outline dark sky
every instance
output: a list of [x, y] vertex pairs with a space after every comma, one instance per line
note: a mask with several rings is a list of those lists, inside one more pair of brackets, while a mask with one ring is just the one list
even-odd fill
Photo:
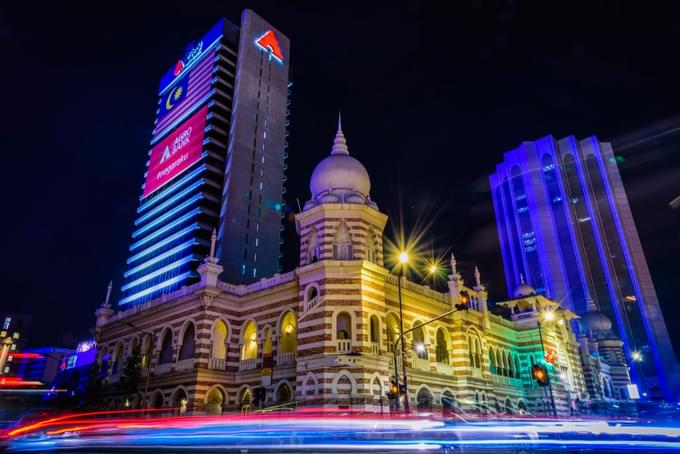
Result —
[[[154, 117], [158, 79], [181, 55], [187, 43], [202, 36], [221, 16], [238, 21], [241, 8], [251, 7], [292, 39], [293, 90], [287, 201], [293, 206], [309, 197], [308, 182], [313, 166], [329, 152], [339, 107], [343, 112], [343, 124], [352, 154], [364, 163], [372, 177], [372, 197], [394, 220], [402, 213], [406, 226], [433, 223], [424, 239], [434, 240], [436, 251], [454, 250], [466, 277], [477, 263], [494, 300], [506, 294], [487, 180], [504, 151], [545, 135], [584, 137], [593, 134], [621, 146], [622, 173], [667, 321], [678, 319], [680, 210], [671, 210], [667, 203], [680, 192], [680, 125], [679, 4], [644, 2], [505, 2], [459, 1], [446, 11], [422, 3], [324, 2], [166, 2], [154, 4], [139, 1], [133, 4], [92, 2], [81, 5], [64, 2], [5, 2], [0, 8], [2, 195], [1, 310], [33, 313], [35, 319], [30, 342], [34, 345], [68, 345], [87, 334], [111, 278], [118, 298]], [[289, 224], [286, 234], [284, 269], [295, 266], [296, 235]]]

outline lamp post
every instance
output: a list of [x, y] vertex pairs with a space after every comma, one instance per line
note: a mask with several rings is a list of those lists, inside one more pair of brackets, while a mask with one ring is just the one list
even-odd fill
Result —
[[[152, 358], [147, 353], [147, 362], [146, 366], [147, 370], [145, 380], [143, 410], [147, 408], [148, 396], [148, 388], [150, 376]], [[154, 349], [154, 337], [153, 333], [143, 330], [138, 327], [130, 322], [126, 322], [127, 325], [141, 333], [148, 335], [150, 339], [150, 344], [149, 346], [152, 353]]]
[[[541, 315], [549, 322], [555, 319], [555, 315], [553, 311], [542, 311], [537, 318], [537, 324], [542, 353], [544, 362], [546, 356], [542, 333], [541, 322]], [[556, 417], [557, 415], [557, 410], [555, 405], [553, 393], [552, 388], [552, 384], [548, 373], [548, 385], [547, 390], [544, 386], [544, 391], [546, 395], [546, 400], [550, 399], [551, 406], [553, 415]], [[548, 390], [549, 392], [549, 398], [548, 395]], [[547, 374], [547, 368], [546, 371]]]
[[[455, 308], [439, 315], [416, 326], [405, 331], [402, 330], [393, 345], [393, 349], [395, 373], [395, 380], [397, 388], [397, 410], [399, 407], [399, 400], [400, 396], [399, 385], [399, 375], [397, 361], [397, 346], [401, 341], [403, 346], [403, 342], [402, 340], [405, 335], [413, 331], [450, 315], [456, 312], [469, 309], [467, 305], [459, 303], [455, 304]], [[410, 413], [410, 407], [408, 403], [408, 396], [406, 388], [405, 397], [405, 411]], [[405, 361], [402, 361], [404, 380], [404, 385], [407, 386], [407, 378], [406, 374]], [[402, 349], [402, 355], [404, 352], [403, 347]]]
[[[409, 260], [409, 256], [407, 252], [403, 251], [399, 254], [400, 271], [398, 279], [398, 295], [400, 323], [400, 334], [394, 344], [393, 352], [394, 354], [395, 378], [397, 386], [397, 395], [396, 404], [398, 410], [399, 408], [400, 395], [399, 384], [398, 366], [396, 350], [398, 342], [402, 339], [404, 331], [403, 318], [402, 292], [401, 290], [404, 273], [404, 269]], [[410, 406], [408, 396], [406, 370], [405, 349], [402, 341], [401, 347], [402, 367], [402, 371], [404, 378], [404, 385], [405, 389], [404, 394], [405, 398], [404, 405], [405, 410], [408, 414], [410, 411]]]

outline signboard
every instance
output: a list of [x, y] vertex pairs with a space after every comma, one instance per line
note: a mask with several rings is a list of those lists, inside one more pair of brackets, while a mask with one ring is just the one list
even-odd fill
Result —
[[164, 139], [154, 146], [150, 154], [149, 165], [143, 195], [145, 197], [169, 182], [199, 160], [202, 149], [206, 118], [209, 107], [205, 106], [197, 112]]
[[255, 45], [268, 54], [270, 59], [274, 58], [273, 59], [280, 63], [283, 63], [284, 57], [281, 49], [277, 39], [273, 31], [269, 30], [255, 40]]
[[176, 79], [184, 73], [184, 71], [205, 54], [222, 36], [224, 28], [224, 19], [222, 19], [198, 41], [192, 43], [188, 46], [184, 55], [161, 79], [159, 93], [161, 93], [169, 86], [174, 83]]

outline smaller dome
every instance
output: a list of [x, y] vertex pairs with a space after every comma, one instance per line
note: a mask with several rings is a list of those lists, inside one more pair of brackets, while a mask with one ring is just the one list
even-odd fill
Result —
[[518, 298], [530, 296], [534, 296], [537, 294], [535, 289], [524, 281], [523, 275], [520, 275], [520, 280], [521, 282], [519, 286], [515, 289], [514, 294], [514, 298]]
[[593, 311], [585, 313], [581, 320], [582, 326], [593, 334], [598, 333], [604, 333], [610, 331], [612, 327], [612, 323], [610, 319], [603, 313], [599, 311]]
[[310, 203], [314, 204], [321, 203], [346, 203], [375, 205], [370, 199], [370, 192], [371, 184], [369, 174], [361, 162], [349, 155], [346, 139], [341, 128], [340, 117], [338, 123], [338, 129], [332, 147], [331, 154], [322, 160], [314, 169], [310, 181], [310, 190], [312, 197]]

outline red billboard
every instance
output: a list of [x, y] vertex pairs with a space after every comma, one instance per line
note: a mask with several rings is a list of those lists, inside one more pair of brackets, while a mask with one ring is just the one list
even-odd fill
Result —
[[144, 197], [157, 190], [187, 169], [197, 161], [201, 155], [207, 112], [209, 107], [205, 106], [197, 112], [164, 139], [154, 146], [151, 152], [148, 171], [143, 193]]

